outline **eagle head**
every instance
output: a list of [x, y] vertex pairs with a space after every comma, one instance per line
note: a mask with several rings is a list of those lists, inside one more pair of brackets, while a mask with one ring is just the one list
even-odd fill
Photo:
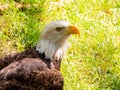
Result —
[[40, 38], [38, 42], [36, 47], [36, 51], [40, 52], [38, 53], [43, 53], [45, 54], [45, 58], [52, 60], [50, 61], [55, 60], [61, 60], [63, 57], [67, 49], [67, 41], [70, 35], [72, 34], [76, 34], [80, 35], [80, 33], [77, 27], [64, 20], [56, 20], [58, 21], [54, 21], [50, 23], [50, 24], [45, 27], [40, 36]]

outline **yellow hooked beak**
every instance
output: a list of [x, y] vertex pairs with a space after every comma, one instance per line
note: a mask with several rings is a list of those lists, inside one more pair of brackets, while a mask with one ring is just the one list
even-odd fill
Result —
[[69, 25], [70, 31], [69, 29], [69, 34], [78, 34], [80, 37], [80, 32], [77, 27], [73, 25]]

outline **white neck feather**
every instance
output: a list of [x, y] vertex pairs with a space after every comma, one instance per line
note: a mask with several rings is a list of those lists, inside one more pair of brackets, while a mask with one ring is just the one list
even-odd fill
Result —
[[56, 60], [62, 59], [64, 55], [67, 50], [67, 46], [66, 42], [67, 38], [64, 39], [58, 42], [53, 42], [49, 40], [41, 39], [38, 43], [36, 49], [36, 51], [39, 51], [39, 53], [44, 53], [45, 54], [45, 58], [47, 58], [51, 60], [58, 59]]

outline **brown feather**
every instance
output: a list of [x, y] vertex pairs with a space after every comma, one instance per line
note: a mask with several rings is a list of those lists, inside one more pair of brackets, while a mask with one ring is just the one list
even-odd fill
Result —
[[30, 74], [28, 74], [27, 78], [25, 75], [24, 79], [20, 79], [18, 78], [10, 80], [6, 80], [0, 81], [0, 90], [63, 90], [63, 79], [59, 71], [53, 70], [50, 70], [46, 71], [35, 71]]
[[[44, 53], [43, 54], [39, 53], [37, 53], [39, 52], [34, 49], [37, 47], [33, 47], [33, 48], [28, 49], [20, 53], [18, 53], [12, 54], [7, 56], [2, 59], [0, 59], [0, 70], [5, 67], [9, 65], [10, 63], [21, 60], [25, 58], [39, 58], [44, 62], [46, 63], [49, 68], [55, 67], [55, 68], [59, 70], [60, 68], [60, 66], [61, 60], [57, 60], [51, 61], [50, 59], [46, 59]], [[56, 63], [56, 65], [54, 64], [54, 66], [50, 66], [51, 62], [52, 63]]]
[[59, 71], [61, 60], [59, 61], [55, 60], [51, 61], [50, 59], [45, 59], [45, 55], [43, 54], [38, 53], [35, 49], [35, 47], [33, 48], [31, 48], [20, 53], [15, 53], [17, 54], [7, 56], [1, 60], [0, 61], [0, 90], [7, 90], [11, 89], [18, 90], [62, 90], [63, 88], [63, 80], [62, 76]]

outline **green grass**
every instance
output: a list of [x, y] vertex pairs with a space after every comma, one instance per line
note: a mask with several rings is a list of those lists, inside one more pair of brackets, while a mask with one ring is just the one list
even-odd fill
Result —
[[[15, 1], [20, 1], [20, 3], [31, 4], [32, 7], [23, 9], [23, 10], [19, 9], [14, 6], [15, 2], [14, 0], [1, 0], [0, 4], [5, 4], [9, 3], [10, 5], [9, 9], [5, 10], [4, 12], [0, 12], [1, 16], [0, 17], [0, 57], [2, 57], [11, 53], [15, 51], [22, 51], [26, 48], [36, 45], [39, 35], [41, 31], [44, 27], [45, 25], [54, 20], [64, 19], [76, 25], [80, 29], [81, 33], [81, 37], [79, 38], [76, 36], [72, 36], [69, 40], [69, 49], [62, 62], [61, 69], [61, 71], [63, 75], [65, 81], [64, 90], [120, 90], [120, 0], [68, 0], [61, 2], [60, 2], [56, 0], [33, 0], [21, 0], [17, 0]], [[39, 7], [34, 7], [35, 3], [39, 4]]]

